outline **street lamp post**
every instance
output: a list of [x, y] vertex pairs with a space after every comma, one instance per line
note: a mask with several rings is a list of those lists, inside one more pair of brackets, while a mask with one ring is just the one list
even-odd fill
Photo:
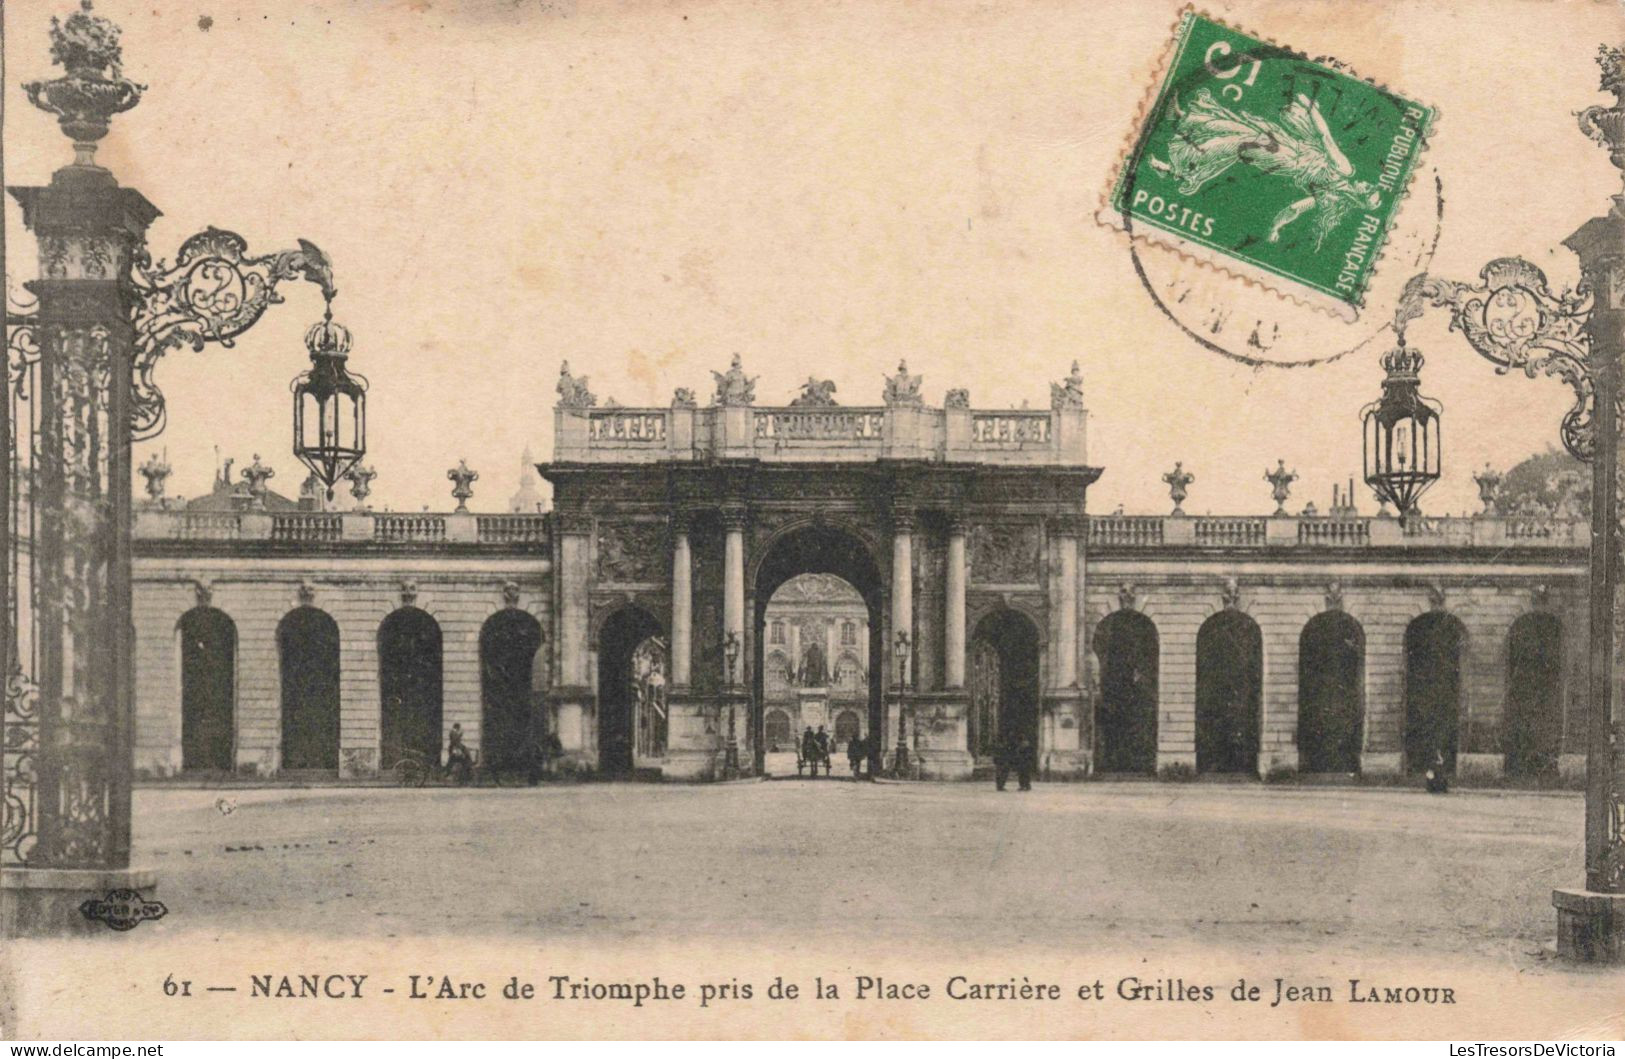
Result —
[[[1612, 709], [1620, 643], [1621, 576], [1618, 459], [1620, 424], [1620, 361], [1625, 349], [1625, 194], [1620, 194], [1606, 215], [1589, 220], [1563, 243], [1579, 257], [1582, 279], [1575, 288], [1552, 291], [1541, 269], [1521, 258], [1494, 259], [1481, 270], [1479, 284], [1460, 283], [1423, 274], [1410, 280], [1394, 321], [1401, 351], [1406, 350], [1405, 327], [1429, 305], [1449, 310], [1452, 330], [1460, 330], [1474, 350], [1496, 365], [1498, 371], [1557, 376], [1572, 387], [1576, 401], [1561, 423], [1562, 442], [1572, 455], [1591, 464], [1593, 477], [1589, 591], [1590, 595], [1585, 850], [1585, 889], [1554, 891], [1560, 954], [1584, 961], [1625, 962], [1625, 787], [1618, 772], [1625, 743]], [[1581, 131], [1609, 149], [1611, 163], [1625, 172], [1625, 51], [1604, 45], [1599, 51], [1602, 90], [1617, 97], [1612, 107], [1592, 106], [1579, 114]]]
[[893, 774], [900, 778], [906, 774], [910, 764], [906, 739], [905, 706], [906, 700], [906, 678], [911, 642], [909, 633], [905, 630], [898, 630], [895, 637], [894, 654], [897, 664], [897, 701], [898, 725]]
[[[81, 911], [114, 890], [151, 890], [157, 877], [130, 866], [134, 662], [131, 602], [132, 442], [158, 436], [165, 424], [164, 400], [153, 380], [158, 361], [172, 348], [229, 345], [279, 301], [278, 284], [301, 277], [320, 286], [329, 303], [335, 291], [329, 260], [314, 244], [256, 258], [234, 233], [210, 228], [184, 241], [172, 266], [148, 253], [145, 231], [160, 211], [94, 160], [112, 117], [138, 105], [145, 88], [123, 76], [119, 28], [82, 7], [50, 27], [51, 53], [63, 75], [23, 86], [33, 104], [54, 115], [74, 146], [74, 162], [54, 172], [48, 187], [9, 187], [38, 246], [39, 277], [25, 285], [37, 302], [27, 311], [6, 313], [6, 399], [0, 403], [0, 433], [7, 443], [0, 464], [0, 510], [6, 511], [5, 560], [0, 566], [0, 643], [4, 648], [4, 705], [0, 725], [0, 933], [55, 935], [98, 929]], [[312, 353], [333, 354], [349, 340], [328, 316]], [[358, 456], [364, 445], [359, 430], [344, 435], [343, 445]], [[343, 383], [342, 362], [329, 359], [327, 381]]]
[[728, 725], [724, 759], [724, 774], [726, 778], [735, 778], [739, 771], [737, 738], [736, 733], [736, 670], [741, 648], [738, 633], [734, 631], [728, 631], [724, 645], [724, 651], [727, 668], [727, 682], [726, 693], [728, 704]]

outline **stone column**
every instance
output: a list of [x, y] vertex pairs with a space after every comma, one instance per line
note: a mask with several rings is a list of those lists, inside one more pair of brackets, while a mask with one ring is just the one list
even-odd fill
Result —
[[1059, 559], [1059, 588], [1054, 635], [1057, 641], [1055, 686], [1059, 688], [1072, 688], [1077, 682], [1078, 643], [1077, 638], [1078, 589], [1078, 526], [1068, 519], [1059, 523], [1056, 528]]
[[[726, 505], [722, 511], [725, 533], [724, 564], [724, 642], [730, 633], [737, 635], [739, 646], [739, 659], [732, 678], [743, 683], [746, 666], [745, 617], [744, 539], [747, 511], [743, 505]], [[729, 675], [724, 671], [722, 679], [727, 680]]]
[[592, 694], [588, 645], [591, 519], [583, 512], [560, 510], [557, 516], [558, 562], [554, 573], [559, 622], [556, 634], [558, 657], [553, 693], [556, 731], [564, 750], [583, 766], [592, 765], [593, 727], [589, 722]]
[[[894, 535], [893, 540], [892, 597], [892, 619], [891, 642], [886, 645], [889, 652], [895, 648], [897, 632], [907, 632], [912, 640], [913, 628], [912, 539], [914, 525], [914, 513], [900, 510], [893, 514]], [[912, 678], [912, 666], [908, 666], [907, 678]], [[896, 661], [894, 657], [890, 662], [895, 667]], [[891, 675], [895, 686], [895, 672]]]
[[947, 551], [945, 642], [945, 686], [950, 689], [964, 688], [966, 673], [966, 593], [967, 573], [966, 550], [966, 525], [962, 519], [956, 518], [950, 524]]
[[672, 577], [671, 658], [671, 682], [675, 688], [687, 688], [691, 681], [692, 631], [692, 560], [689, 535], [690, 526], [687, 514], [680, 512], [674, 522], [674, 535]]

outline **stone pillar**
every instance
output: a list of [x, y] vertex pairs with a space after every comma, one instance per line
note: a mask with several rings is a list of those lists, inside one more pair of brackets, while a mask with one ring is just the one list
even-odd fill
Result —
[[[897, 632], [907, 632], [912, 639], [913, 627], [912, 541], [914, 520], [912, 512], [897, 511], [893, 517], [894, 534], [893, 541], [892, 597], [892, 642], [887, 645], [889, 650], [895, 648]], [[912, 678], [911, 665], [907, 677]]]
[[[32, 625], [38, 668], [24, 669], [8, 686], [0, 719], [6, 737], [0, 749], [0, 864], [0, 936], [106, 933], [106, 926], [80, 913], [80, 904], [123, 888], [151, 893], [154, 874], [130, 869], [134, 715], [134, 646], [131, 589], [132, 490], [131, 431], [137, 413], [131, 373], [140, 351], [131, 319], [140, 295], [121, 283], [158, 210], [138, 192], [120, 186], [109, 171], [94, 164], [95, 142], [107, 134], [110, 117], [137, 104], [142, 88], [123, 78], [107, 39], [117, 41], [117, 27], [81, 11], [51, 29], [53, 51], [66, 73], [55, 81], [24, 86], [36, 105], [58, 116], [62, 131], [74, 141], [76, 162], [55, 172], [49, 186], [9, 188], [22, 207], [24, 225], [37, 238], [39, 278], [25, 285], [38, 300], [34, 321], [13, 330], [12, 340], [31, 340], [37, 361], [22, 379], [39, 419], [12, 424], [31, 481], [4, 484], [0, 502], [22, 486], [36, 525], [25, 560], [38, 602], [23, 598], [21, 620]], [[20, 630], [7, 628], [0, 663], [9, 667]]]
[[1057, 620], [1054, 632], [1057, 643], [1055, 685], [1059, 688], [1073, 688], [1077, 683], [1078, 643], [1077, 638], [1078, 588], [1078, 526], [1067, 520], [1058, 526], [1059, 582]]
[[[746, 665], [745, 620], [744, 533], [748, 514], [744, 505], [727, 505], [723, 510], [725, 536], [724, 559], [724, 643], [730, 633], [736, 635], [739, 643], [739, 659], [732, 677], [735, 682], [744, 682]], [[725, 684], [730, 676], [725, 671], [722, 675]]]
[[686, 513], [680, 513], [674, 523], [672, 579], [671, 656], [671, 683], [676, 688], [687, 688], [691, 681], [692, 631], [692, 560], [689, 535], [689, 520]]
[[950, 689], [964, 688], [966, 673], [966, 595], [967, 573], [966, 550], [966, 526], [963, 520], [955, 518], [950, 525], [947, 548], [945, 636], [945, 686]]
[[590, 767], [595, 763], [592, 751], [594, 725], [590, 724], [592, 697], [590, 665], [588, 599], [590, 579], [590, 547], [591, 519], [581, 511], [560, 511], [557, 518], [558, 562], [554, 574], [558, 604], [559, 626], [556, 635], [559, 653], [553, 694], [556, 708], [556, 732], [565, 751], [581, 766]]

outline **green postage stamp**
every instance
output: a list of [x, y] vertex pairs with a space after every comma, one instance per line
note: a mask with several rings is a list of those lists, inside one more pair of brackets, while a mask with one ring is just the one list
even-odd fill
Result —
[[1160, 86], [1117, 175], [1104, 218], [1136, 239], [1148, 239], [1346, 318], [1356, 315], [1435, 119], [1435, 110], [1353, 75], [1325, 60], [1313, 61], [1188, 9], [1183, 15]]

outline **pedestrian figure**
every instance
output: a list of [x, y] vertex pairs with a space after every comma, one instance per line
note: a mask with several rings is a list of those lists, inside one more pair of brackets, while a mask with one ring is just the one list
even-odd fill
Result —
[[818, 746], [815, 734], [811, 726], [806, 726], [801, 742], [801, 752], [803, 760], [809, 766], [811, 777], [816, 778], [817, 774]]
[[1445, 759], [1442, 750], [1436, 750], [1434, 763], [1425, 771], [1425, 780], [1426, 790], [1430, 793], [1440, 794], [1448, 792], [1448, 778]]
[[849, 764], [853, 775], [856, 779], [860, 773], [864, 759], [867, 754], [867, 745], [864, 739], [855, 736], [848, 742], [847, 753]]
[[463, 733], [459, 722], [454, 722], [447, 735], [446, 770], [460, 784], [466, 784], [471, 777], [473, 765], [472, 756], [463, 741]]
[[[817, 730], [815, 741], [818, 751], [818, 758], [823, 762], [826, 777], [831, 774], [830, 740], [824, 726], [820, 725]], [[815, 763], [814, 773], [816, 776], [816, 761]]]
[[1016, 740], [1014, 752], [1016, 757], [1013, 766], [1017, 774], [1019, 790], [1024, 791], [1031, 791], [1031, 780], [1034, 764], [1034, 748], [1028, 738], [1023, 734]]
[[996, 790], [1000, 792], [1005, 790], [1013, 759], [1013, 750], [1010, 737], [1006, 735], [996, 741], [994, 752], [995, 778]]

